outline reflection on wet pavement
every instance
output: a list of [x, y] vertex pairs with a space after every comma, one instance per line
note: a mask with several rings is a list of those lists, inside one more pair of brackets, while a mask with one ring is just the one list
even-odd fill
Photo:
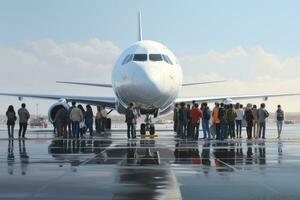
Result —
[[116, 132], [114, 137], [109, 135], [77, 140], [71, 140], [47, 137], [42, 139], [31, 137], [27, 140], [0, 140], [1, 155], [0, 160], [0, 199], [7, 199], [141, 199], [275, 199], [300, 199], [300, 192], [298, 188], [300, 165], [300, 140], [250, 140], [206, 141], [202, 140], [196, 141], [176, 139], [172, 132], [165, 132], [162, 137], [140, 139], [127, 141], [124, 136], [124, 132]]

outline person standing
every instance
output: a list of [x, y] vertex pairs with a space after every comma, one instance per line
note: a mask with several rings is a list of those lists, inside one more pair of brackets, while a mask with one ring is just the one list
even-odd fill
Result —
[[136, 107], [134, 107], [133, 110], [134, 117], [133, 120], [133, 138], [136, 138], [136, 131], [137, 121], [140, 116], [140, 113], [138, 108]]
[[90, 105], [86, 105], [86, 111], [84, 115], [84, 118], [86, 129], [87, 132], [89, 129], [90, 135], [91, 136], [93, 136], [93, 119], [94, 117], [92, 109]]
[[[73, 125], [71, 120], [70, 119], [68, 126], [69, 138], [72, 138], [72, 133], [73, 133], [72, 129]], [[76, 107], [76, 102], [72, 102], [71, 104], [73, 105], [69, 108], [68, 113], [70, 117], [70, 114], [72, 110], [72, 109]]]
[[9, 139], [13, 139], [14, 137], [14, 130], [15, 122], [17, 119], [15, 111], [14, 112], [14, 107], [11, 105], [10, 105], [7, 110], [6, 115], [7, 119], [7, 123], [8, 133]]
[[234, 109], [232, 103], [231, 105], [230, 103], [229, 108], [227, 112], [226, 117], [228, 125], [228, 132], [230, 136], [231, 139], [234, 139], [235, 137], [235, 119], [237, 115]]
[[200, 109], [199, 110], [199, 105], [196, 103], [195, 103], [191, 111], [191, 121], [192, 127], [191, 129], [192, 137], [194, 140], [198, 140], [199, 134], [199, 128], [200, 120], [202, 116], [202, 113]]
[[83, 117], [79, 124], [80, 135], [82, 138], [84, 133], [85, 135], [86, 129], [85, 121], [83, 120], [85, 120], [84, 115], [85, 117], [85, 112], [86, 112], [81, 104], [80, 103], [77, 107], [80, 109], [83, 115]]
[[247, 138], [250, 139], [252, 138], [252, 131], [254, 118], [253, 115], [251, 108], [252, 106], [251, 104], [247, 104], [247, 106], [245, 110], [245, 119], [247, 123]]
[[277, 137], [279, 140], [281, 135], [282, 129], [284, 118], [284, 112], [281, 108], [281, 105], [279, 105], [277, 106], [276, 115], [276, 123], [277, 125], [278, 137]]
[[223, 140], [228, 137], [226, 136], [227, 134], [226, 127], [227, 129], [226, 118], [226, 112], [224, 103], [221, 103], [220, 106], [219, 113], [218, 115], [220, 116], [218, 116], [220, 120], [220, 139]]
[[105, 107], [100, 106], [101, 110], [100, 108], [101, 115], [101, 119], [102, 121], [101, 125], [102, 123], [101, 131], [104, 131], [104, 133], [107, 127], [107, 116], [108, 114], [105, 108]]
[[187, 109], [187, 137], [189, 138], [193, 137], [192, 134], [192, 130], [191, 115], [191, 108], [190, 104], [187, 104], [186, 111]]
[[258, 139], [259, 123], [258, 120], [258, 110], [256, 105], [253, 105], [252, 113], [253, 115], [253, 137], [256, 139]]
[[237, 115], [235, 120], [236, 122], [236, 132], [237, 138], [241, 138], [242, 128], [242, 123], [244, 116], [244, 114], [243, 105], [242, 105], [238, 103], [236, 105], [236, 113]]
[[187, 136], [187, 124], [188, 120], [187, 115], [187, 110], [184, 102], [182, 102], [180, 103], [179, 116], [179, 124], [180, 134], [181, 138], [186, 138]]
[[173, 128], [174, 132], [178, 134], [179, 131], [178, 130], [179, 112], [179, 105], [180, 104], [176, 103], [173, 111]]
[[55, 116], [55, 121], [56, 125], [57, 135], [58, 137], [62, 137], [67, 138], [67, 126], [69, 123], [69, 119], [68, 112], [65, 108], [61, 107], [57, 112]]
[[209, 138], [207, 139], [211, 139], [211, 136], [209, 124], [211, 116], [211, 111], [208, 106], [206, 102], [205, 101], [202, 105], [202, 117], [203, 115], [202, 121], [203, 137], [204, 139]]
[[[25, 138], [25, 136], [27, 128], [28, 121], [30, 117], [30, 115], [27, 109], [26, 110], [26, 105], [27, 104], [23, 103], [22, 102], [21, 107], [18, 111], [19, 121], [19, 127], [20, 125], [19, 132], [19, 138], [21, 138], [21, 135], [24, 140]], [[22, 132], [22, 136], [21, 134]]]
[[270, 117], [268, 112], [265, 108], [265, 104], [263, 103], [262, 103], [259, 110], [258, 111], [259, 128], [259, 138], [265, 139], [265, 135], [266, 123], [266, 118]]
[[216, 133], [216, 139], [219, 140], [220, 140], [220, 125], [219, 112], [220, 108], [219, 107], [219, 103], [217, 102], [216, 101], [215, 106], [213, 110], [213, 123], [215, 127]]
[[79, 125], [80, 123], [83, 119], [83, 114], [80, 108], [76, 107], [74, 107], [71, 111], [70, 115], [70, 119], [72, 122], [72, 136], [73, 138], [77, 138], [78, 140], [79, 136], [80, 129]]
[[101, 111], [101, 107], [99, 106], [97, 106], [97, 111], [95, 119], [95, 123], [96, 131], [97, 133], [101, 133], [102, 121]]
[[133, 107], [133, 103], [129, 103], [131, 104], [127, 107], [125, 114], [125, 121], [127, 124], [127, 136], [129, 140], [132, 136], [132, 138], [136, 138], [134, 136], [133, 124], [134, 118]]

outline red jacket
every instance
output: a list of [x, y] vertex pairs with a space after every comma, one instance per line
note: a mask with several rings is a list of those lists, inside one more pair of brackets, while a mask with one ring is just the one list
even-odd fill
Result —
[[191, 111], [191, 112], [190, 116], [191, 114], [192, 123], [200, 123], [200, 119], [202, 118], [202, 111], [198, 108], [194, 107]]

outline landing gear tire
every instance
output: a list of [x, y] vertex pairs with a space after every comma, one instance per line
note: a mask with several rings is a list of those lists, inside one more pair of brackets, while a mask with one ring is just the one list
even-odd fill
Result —
[[155, 128], [154, 124], [150, 124], [150, 130], [149, 128], [150, 135], [154, 135], [155, 133]]
[[142, 123], [141, 125], [140, 132], [141, 135], [145, 135], [146, 133], [146, 124]]

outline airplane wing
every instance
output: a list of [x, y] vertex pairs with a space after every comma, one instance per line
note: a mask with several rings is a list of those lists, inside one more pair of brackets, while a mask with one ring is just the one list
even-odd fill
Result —
[[221, 80], [217, 81], [210, 81], [202, 82], [188, 83], [183, 83], [182, 86], [186, 86], [199, 85], [210, 84], [217, 83], [226, 82], [226, 80]]
[[101, 87], [112, 88], [112, 85], [110, 84], [106, 84], [90, 83], [76, 82], [60, 81], [56, 81], [56, 83], [70, 84], [77, 85], [83, 85], [90, 86]]
[[267, 99], [271, 97], [275, 97], [294, 96], [300, 96], [300, 93], [283, 93], [281, 94], [270, 94], [254, 95], [250, 95], [232, 96], [221, 96], [203, 97], [193, 97], [183, 98], [179, 98], [175, 100], [175, 103], [185, 102], [186, 103], [192, 103], [192, 101], [201, 102], [207, 102], [222, 101], [235, 100], [254, 99], [261, 98], [266, 101]]
[[23, 97], [31, 98], [35, 98], [46, 99], [55, 100], [64, 99], [68, 102], [70, 102], [74, 101], [78, 103], [81, 103], [95, 105], [97, 106], [100, 105], [111, 108], [115, 108], [116, 100], [116, 98], [114, 97], [101, 97], [81, 96], [77, 96], [57, 95], [51, 95], [35, 94], [31, 94], [11, 93], [0, 93], [1, 96], [9, 96], [18, 97], [21, 101]]

